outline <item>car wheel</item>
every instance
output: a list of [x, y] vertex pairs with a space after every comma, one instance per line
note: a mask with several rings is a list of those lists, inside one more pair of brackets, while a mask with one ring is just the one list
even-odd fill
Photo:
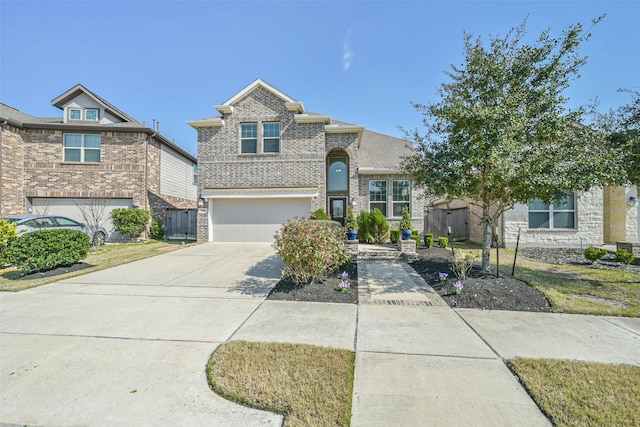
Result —
[[105, 243], [105, 237], [106, 237], [104, 233], [100, 231], [99, 231], [94, 234], [93, 243], [95, 246], [104, 245]]

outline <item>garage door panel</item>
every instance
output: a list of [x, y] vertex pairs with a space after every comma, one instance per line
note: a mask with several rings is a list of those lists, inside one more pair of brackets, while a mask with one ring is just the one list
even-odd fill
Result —
[[291, 198], [276, 198], [272, 199], [226, 199], [214, 200], [210, 205], [213, 228], [212, 233], [214, 241], [225, 242], [271, 242], [275, 233], [287, 221], [296, 217], [308, 217], [311, 210], [311, 198]]

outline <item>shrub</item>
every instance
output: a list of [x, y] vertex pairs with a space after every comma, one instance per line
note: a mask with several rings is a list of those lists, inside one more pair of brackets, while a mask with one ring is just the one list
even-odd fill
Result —
[[425, 234], [423, 238], [424, 238], [424, 241], [425, 245], [428, 249], [432, 247], [434, 243], [434, 238], [433, 234]]
[[150, 234], [152, 238], [157, 240], [161, 240], [164, 238], [165, 234], [165, 228], [162, 219], [158, 218], [152, 222], [150, 229]]
[[420, 247], [420, 240], [421, 240], [419, 235], [417, 235], [413, 234], [411, 238], [412, 239], [416, 242], [416, 249]]
[[626, 264], [631, 264], [635, 259], [635, 255], [631, 252], [625, 249], [621, 248], [616, 251], [615, 256], [616, 261], [619, 262]]
[[399, 229], [402, 230], [410, 230], [413, 228], [409, 211], [409, 209], [406, 205], [403, 209], [402, 218], [399, 225]]
[[358, 225], [352, 208], [348, 206], [348, 212], [345, 224], [347, 230], [356, 231], [358, 230]]
[[372, 219], [372, 213], [367, 211], [361, 211], [357, 218], [358, 232], [358, 240], [362, 243], [371, 243], [375, 242], [375, 238], [373, 234]]
[[10, 223], [8, 220], [0, 219], [0, 268], [11, 263], [9, 256], [9, 248], [13, 241], [15, 241], [18, 237], [16, 230], [17, 225], [14, 223]]
[[276, 233], [274, 247], [278, 252], [285, 265], [283, 275], [288, 276], [298, 284], [314, 283], [324, 276], [347, 262], [349, 258], [345, 251], [343, 241], [345, 230], [338, 222], [300, 219], [288, 222]]
[[91, 244], [89, 236], [82, 231], [65, 229], [58, 229], [54, 230], [41, 230], [23, 234], [12, 243], [10, 251], [11, 261], [18, 270], [25, 274], [50, 270], [62, 266], [72, 265], [86, 257]]
[[467, 277], [473, 266], [477, 258], [478, 257], [471, 254], [463, 254], [457, 251], [456, 251], [452, 258], [451, 263], [452, 270], [459, 281], [464, 281]]
[[584, 250], [584, 254], [585, 258], [593, 263], [597, 261], [603, 257], [607, 254], [606, 250], [602, 248], [596, 248], [592, 246], [590, 246]]
[[390, 233], [390, 239], [391, 243], [396, 244], [397, 244], [400, 239], [400, 230], [391, 230]]
[[383, 243], [389, 239], [389, 226], [386, 218], [379, 209], [374, 209], [371, 213], [371, 230], [376, 242], [379, 243]]
[[315, 211], [311, 213], [310, 219], [326, 221], [331, 220], [331, 217], [325, 212], [324, 208], [320, 208]]
[[447, 247], [449, 244], [449, 239], [446, 237], [439, 237], [438, 240], [438, 246], [441, 248], [447, 248]]
[[111, 217], [114, 227], [121, 235], [132, 239], [138, 237], [143, 231], [146, 225], [151, 218], [151, 213], [143, 209], [129, 208], [116, 208], [111, 213]]

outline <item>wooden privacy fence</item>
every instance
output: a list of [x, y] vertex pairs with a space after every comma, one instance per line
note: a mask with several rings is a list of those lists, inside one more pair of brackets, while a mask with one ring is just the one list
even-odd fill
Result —
[[442, 209], [430, 207], [425, 214], [425, 234], [433, 234], [435, 238], [448, 236], [448, 227], [451, 227], [451, 238], [460, 241], [469, 239], [469, 224], [468, 219], [469, 213], [467, 208], [453, 209]]
[[169, 239], [197, 239], [197, 209], [167, 209], [166, 237]]

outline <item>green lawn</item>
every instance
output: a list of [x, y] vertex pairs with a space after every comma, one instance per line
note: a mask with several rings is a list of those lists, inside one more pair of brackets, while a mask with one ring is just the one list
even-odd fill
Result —
[[578, 361], [552, 360], [515, 359], [506, 363], [520, 380], [541, 409], [556, 426], [640, 426], [640, 406], [637, 401], [640, 394], [640, 367], [627, 365], [613, 365]]
[[181, 242], [173, 243], [151, 240], [146, 242], [134, 243], [110, 244], [92, 248], [88, 256], [82, 261], [92, 266], [84, 269], [48, 277], [38, 273], [23, 277], [15, 268], [0, 269], [0, 291], [18, 291], [85, 274], [153, 256], [183, 247]]
[[207, 365], [207, 376], [212, 389], [227, 399], [252, 407], [285, 415], [285, 426], [290, 427], [335, 426], [348, 426], [350, 422], [355, 356], [352, 351], [298, 344], [262, 343], [239, 341], [230, 341], [219, 346], [212, 355]]

